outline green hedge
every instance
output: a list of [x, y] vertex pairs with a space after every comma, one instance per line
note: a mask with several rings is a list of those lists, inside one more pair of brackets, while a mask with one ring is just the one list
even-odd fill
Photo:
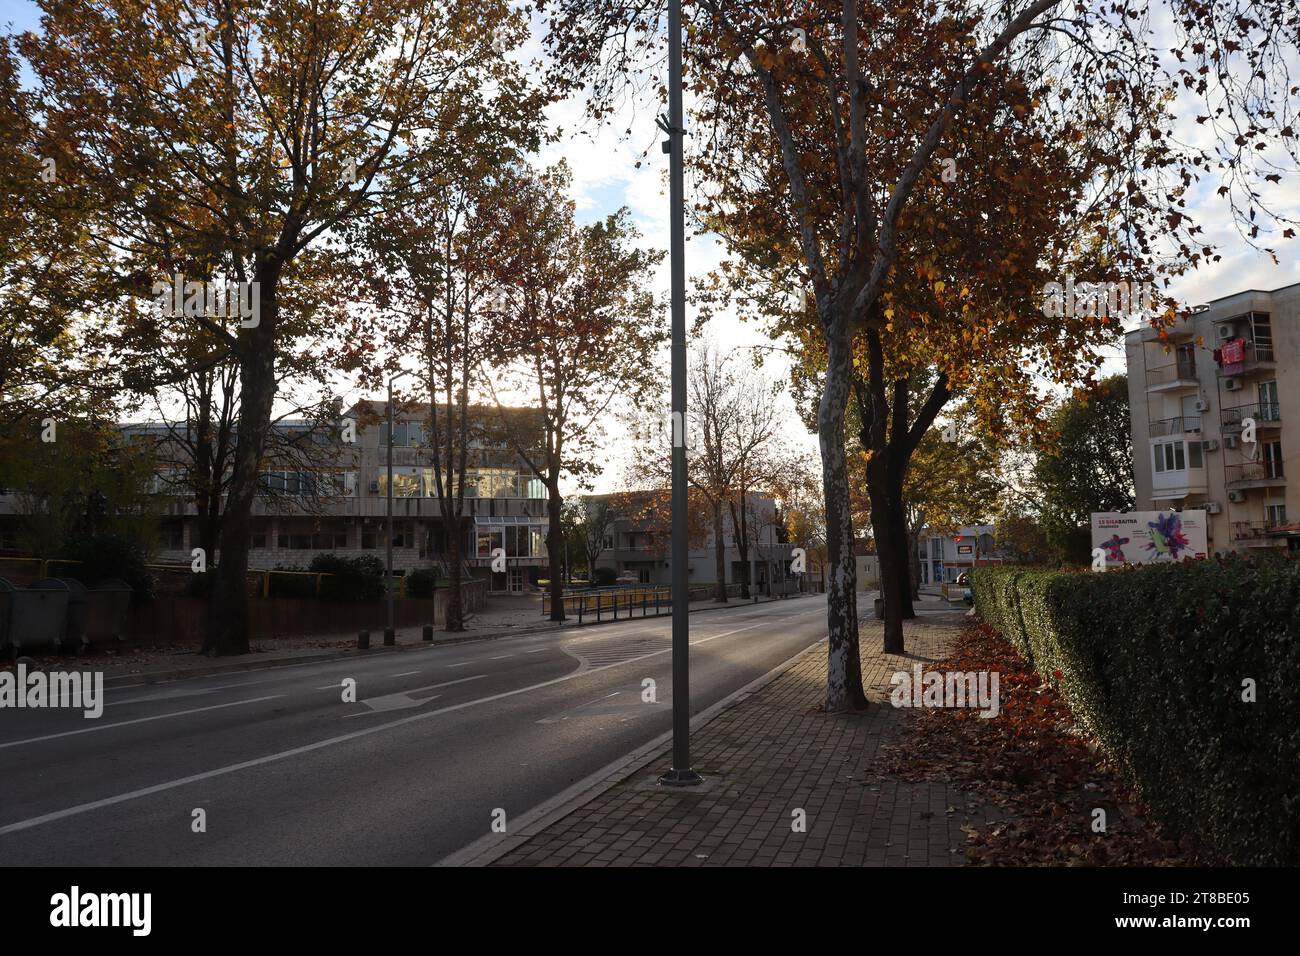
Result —
[[[1104, 573], [1048, 571], [1014, 567], [976, 568], [972, 585], [978, 614], [1017, 646], [1038, 672], [1059, 684], [1076, 716], [1132, 780], [1164, 824], [1222, 858], [1238, 864], [1300, 864], [1300, 562], [1279, 555], [1130, 567]], [[1244, 678], [1255, 680], [1256, 702], [1242, 701]]]

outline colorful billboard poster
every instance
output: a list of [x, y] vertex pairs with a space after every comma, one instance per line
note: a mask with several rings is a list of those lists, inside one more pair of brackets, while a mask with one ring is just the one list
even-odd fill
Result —
[[1144, 511], [1125, 513], [1093, 513], [1091, 517], [1091, 539], [1095, 557], [1098, 550], [1102, 551], [1107, 565], [1156, 563], [1208, 557], [1207, 520], [1204, 510], [1186, 510], [1181, 512], [1165, 511]]

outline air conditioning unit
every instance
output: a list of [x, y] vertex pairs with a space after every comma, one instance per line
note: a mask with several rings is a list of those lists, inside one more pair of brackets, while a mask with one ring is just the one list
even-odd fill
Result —
[[1204, 504], [1204, 510], [1209, 514], [1213, 515], [1220, 514], [1222, 510], [1221, 503], [1213, 501], [1209, 501]]
[[379, 493], [379, 482], [377, 480], [369, 482], [369, 489], [370, 493], [375, 494]]
[[1216, 332], [1216, 336], [1219, 341], [1227, 341], [1236, 337], [1236, 329], [1234, 323], [1224, 323], [1217, 326]]
[[1210, 403], [1204, 399], [1198, 399], [1195, 403], [1195, 411], [1202, 413], [1210, 410]]
[[1224, 387], [1226, 391], [1235, 391], [1241, 389], [1241, 383], [1239, 379], [1233, 378], [1228, 378], [1224, 380]]
[[1211, 439], [1204, 442], [1203, 445], [1203, 450], [1206, 452], [1216, 452], [1219, 448], [1219, 444], [1218, 440]]
[[1236, 449], [1239, 444], [1239, 440], [1237, 436], [1233, 435], [1226, 435], [1223, 440], [1225, 448], [1232, 449]]
[[1230, 490], [1228, 493], [1228, 498], [1230, 502], [1237, 503], [1243, 503], [1246, 499], [1244, 492], [1237, 490]]

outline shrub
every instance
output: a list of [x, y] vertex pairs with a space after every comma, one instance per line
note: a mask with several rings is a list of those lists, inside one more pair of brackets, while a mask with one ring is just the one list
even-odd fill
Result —
[[426, 598], [433, 597], [437, 585], [438, 573], [436, 568], [422, 568], [413, 571], [406, 576], [406, 594], [411, 597]]
[[605, 587], [612, 586], [616, 583], [618, 572], [614, 569], [607, 567], [597, 567], [592, 574], [592, 587]]
[[56, 573], [79, 581], [87, 587], [92, 588], [108, 579], [121, 579], [133, 589], [132, 602], [136, 604], [151, 602], [155, 594], [155, 579], [146, 567], [146, 555], [139, 546], [123, 538], [108, 533], [74, 538], [65, 546], [63, 555], [67, 560], [81, 563], [55, 566]]
[[[371, 555], [352, 557], [341, 557], [330, 554], [318, 554], [312, 560], [308, 568], [310, 572], [330, 574], [321, 582], [321, 597], [329, 600], [354, 601], [379, 599], [384, 593], [385, 565], [378, 558]], [[314, 581], [308, 578], [302, 578], [310, 583], [314, 590]]]
[[[1038, 672], [1060, 686], [1081, 724], [1094, 734], [1165, 824], [1218, 857], [1239, 864], [1300, 864], [1300, 679], [1300, 562], [1279, 556], [1128, 567], [1102, 574], [1040, 571], [1021, 568], [979, 568], [973, 578], [976, 607], [982, 617], [1017, 646]], [[1255, 681], [1255, 703], [1243, 701], [1245, 679]]]

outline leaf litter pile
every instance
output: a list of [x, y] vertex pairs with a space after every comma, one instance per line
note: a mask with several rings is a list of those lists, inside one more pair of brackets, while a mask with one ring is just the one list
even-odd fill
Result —
[[[1133, 790], [1076, 723], [1065, 699], [1021, 658], [1012, 645], [986, 624], [969, 623], [962, 628], [953, 654], [926, 669], [943, 672], [998, 672], [1000, 707], [997, 717], [981, 718], [976, 708], [913, 708], [900, 738], [883, 749], [882, 771], [907, 780], [944, 779], [1004, 810], [1006, 820], [962, 827], [967, 834], [966, 863], [974, 865], [1134, 865], [1191, 865], [1203, 863], [1191, 849], [1166, 839]], [[1096, 807], [1105, 810], [1105, 832], [1093, 832]]]

